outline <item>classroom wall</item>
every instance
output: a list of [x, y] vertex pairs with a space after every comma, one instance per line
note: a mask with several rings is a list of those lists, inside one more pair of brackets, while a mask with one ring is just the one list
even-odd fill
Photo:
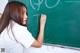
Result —
[[9, 0], [0, 0], [0, 14], [2, 14], [6, 5], [8, 1]]

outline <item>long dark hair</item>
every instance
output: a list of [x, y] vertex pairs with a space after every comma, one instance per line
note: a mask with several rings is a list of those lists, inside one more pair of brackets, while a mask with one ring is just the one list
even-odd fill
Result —
[[22, 19], [23, 7], [26, 7], [27, 10], [27, 7], [22, 3], [18, 1], [12, 1], [8, 2], [8, 3], [5, 8], [0, 20], [0, 35], [1, 33], [9, 24], [10, 20], [12, 20], [19, 24], [24, 26], [22, 23]]

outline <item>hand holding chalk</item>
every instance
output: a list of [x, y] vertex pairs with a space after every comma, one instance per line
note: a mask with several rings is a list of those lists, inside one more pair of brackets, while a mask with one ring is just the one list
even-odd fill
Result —
[[43, 25], [45, 25], [46, 21], [46, 15], [45, 14], [41, 14], [40, 24]]

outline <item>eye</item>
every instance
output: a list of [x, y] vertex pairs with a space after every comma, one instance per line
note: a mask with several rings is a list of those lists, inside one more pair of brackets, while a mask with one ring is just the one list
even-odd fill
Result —
[[22, 14], [23, 17], [24, 13], [24, 11]]

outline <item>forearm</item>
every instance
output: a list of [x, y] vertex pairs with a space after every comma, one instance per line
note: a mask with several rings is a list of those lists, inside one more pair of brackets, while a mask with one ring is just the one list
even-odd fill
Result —
[[43, 43], [44, 35], [44, 30], [46, 19], [46, 15], [41, 14], [43, 15], [41, 15], [40, 24], [40, 29], [39, 34], [37, 40], [34, 41], [32, 45], [32, 46], [37, 47], [41, 47]]
[[40, 44], [43, 44], [44, 34], [44, 28], [45, 26], [44, 25], [40, 25], [40, 30], [37, 40]]

